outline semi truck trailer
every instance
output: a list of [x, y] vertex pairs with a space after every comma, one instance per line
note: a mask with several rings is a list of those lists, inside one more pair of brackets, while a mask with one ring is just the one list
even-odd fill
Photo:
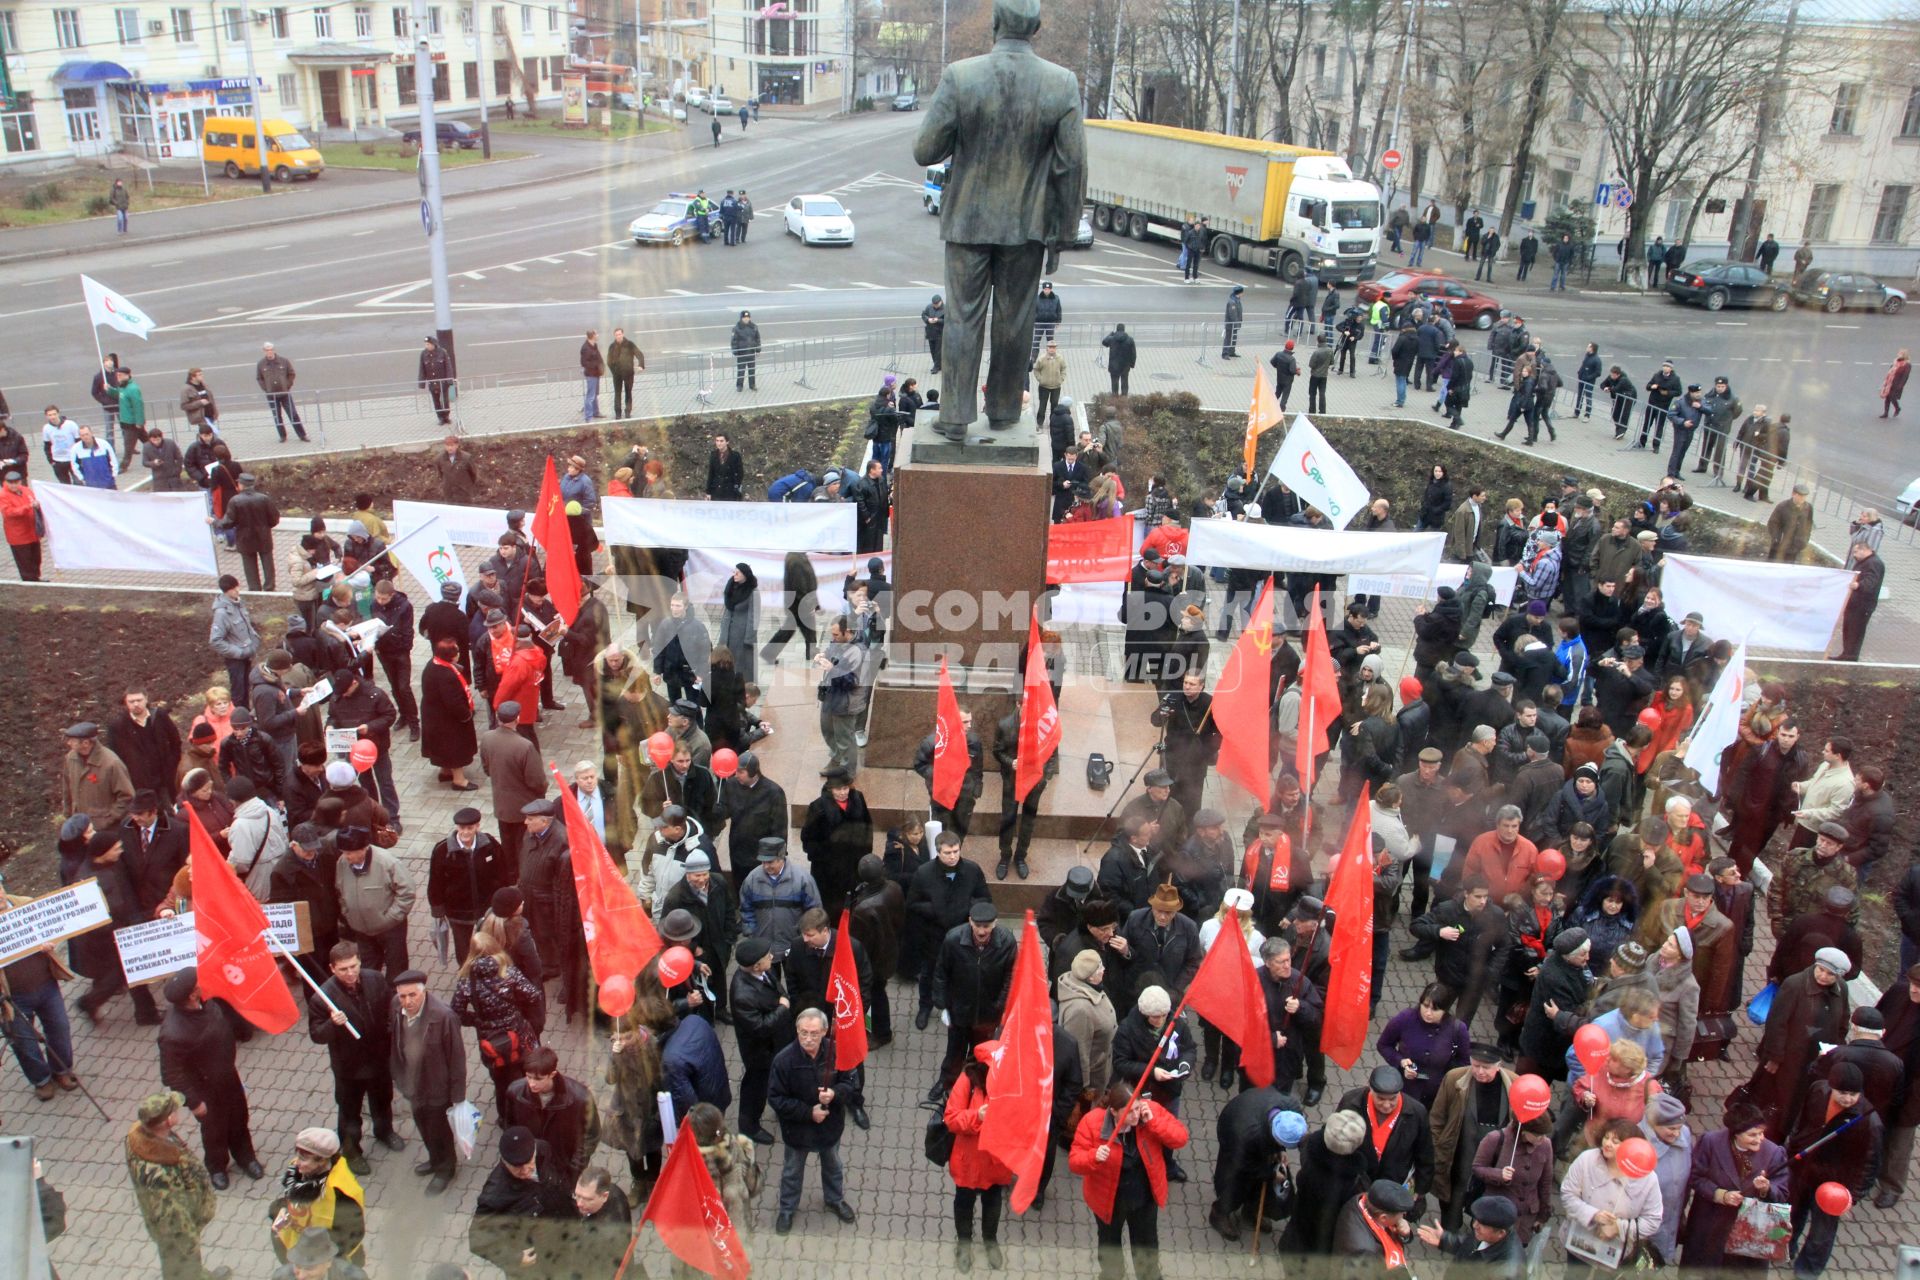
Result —
[[1178, 241], [1185, 221], [1196, 216], [1207, 219], [1207, 254], [1217, 266], [1242, 265], [1293, 281], [1310, 272], [1323, 281], [1355, 282], [1372, 277], [1378, 256], [1383, 219], [1381, 193], [1373, 184], [1355, 179], [1344, 160], [1332, 152], [1141, 122], [1087, 121], [1088, 193], [1095, 229], [1122, 233], [1143, 241], [1155, 237]]

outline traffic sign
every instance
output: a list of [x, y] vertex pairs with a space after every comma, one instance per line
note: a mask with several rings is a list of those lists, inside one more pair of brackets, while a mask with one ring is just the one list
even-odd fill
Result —
[[1382, 155], [1380, 161], [1382, 168], [1391, 171], [1397, 169], [1402, 163], [1402, 153], [1396, 149], [1388, 149]]
[[430, 237], [434, 229], [434, 222], [431, 201], [423, 199], [420, 204], [420, 216], [424, 232]]
[[1627, 209], [1633, 204], [1634, 196], [1632, 189], [1624, 184], [1620, 184], [1613, 189], [1613, 202], [1616, 207], [1623, 210]]

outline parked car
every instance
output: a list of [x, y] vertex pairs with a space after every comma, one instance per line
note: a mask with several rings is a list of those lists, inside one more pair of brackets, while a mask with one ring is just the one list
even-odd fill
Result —
[[1359, 282], [1356, 292], [1359, 303], [1368, 306], [1384, 296], [1390, 309], [1397, 313], [1411, 303], [1421, 300], [1443, 300], [1457, 327], [1490, 329], [1502, 308], [1498, 300], [1440, 272], [1421, 269], [1401, 268], [1389, 271], [1378, 279]]
[[898, 112], [917, 110], [918, 104], [917, 94], [910, 92], [895, 95], [891, 103], [891, 110]]
[[1678, 302], [1700, 304], [1710, 311], [1718, 311], [1726, 307], [1761, 307], [1776, 311], [1785, 311], [1789, 301], [1789, 290], [1786, 282], [1770, 279], [1759, 266], [1723, 261], [1704, 261], [1686, 264], [1670, 274], [1664, 288]]
[[705, 109], [706, 100], [708, 95], [706, 90], [697, 86], [687, 88], [683, 96], [686, 106], [691, 109]]
[[799, 237], [805, 245], [825, 244], [852, 245], [855, 240], [855, 228], [848, 209], [837, 200], [827, 195], [807, 194], [793, 197], [784, 208], [785, 231]]
[[636, 245], [657, 244], [682, 245], [695, 237], [695, 221], [690, 209], [695, 196], [691, 193], [670, 193], [649, 211], [630, 222], [628, 232]]
[[1851, 308], [1878, 310], [1889, 315], [1899, 313], [1908, 297], [1905, 291], [1888, 285], [1868, 275], [1831, 272], [1808, 272], [1794, 281], [1790, 288], [1792, 300], [1803, 305], [1818, 306], [1830, 314]]
[[739, 108], [726, 94], [716, 94], [708, 96], [702, 108], [709, 114], [717, 116], [734, 114]]
[[[478, 149], [482, 141], [480, 131], [472, 126], [460, 121], [436, 119], [435, 132], [440, 148]], [[402, 134], [403, 141], [418, 146], [422, 138], [418, 125]]]
[[1083, 210], [1072, 246], [1076, 248], [1091, 248], [1094, 243], [1094, 230], [1089, 211]]

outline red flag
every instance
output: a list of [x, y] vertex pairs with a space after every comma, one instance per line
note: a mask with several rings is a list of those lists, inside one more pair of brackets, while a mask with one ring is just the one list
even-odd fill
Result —
[[858, 1067], [867, 1056], [868, 1044], [864, 1001], [852, 948], [853, 940], [849, 925], [850, 912], [844, 907], [839, 921], [830, 967], [827, 993], [831, 1004], [836, 1070], [846, 1071]]
[[602, 841], [556, 766], [550, 762], [549, 771], [557, 785], [568, 839], [576, 896], [594, 981], [601, 986], [615, 974], [631, 979], [662, 949], [662, 943], [647, 913], [640, 908], [634, 889], [614, 865]]
[[1015, 801], [1021, 803], [1044, 778], [1046, 765], [1059, 749], [1063, 735], [1058, 709], [1049, 678], [1036, 610], [1032, 612], [1024, 684], [1025, 698], [1021, 707], [1016, 750]]
[[635, 1231], [651, 1220], [668, 1250], [686, 1265], [708, 1276], [744, 1280], [751, 1272], [751, 1264], [707, 1168], [689, 1123], [684, 1118]]
[[1015, 1212], [1026, 1212], [1039, 1190], [1039, 1177], [1045, 1162], [1054, 1087], [1053, 1017], [1047, 994], [1046, 962], [1032, 912], [1028, 910], [1009, 988], [1009, 996], [1000, 1029], [999, 1047], [988, 1062], [987, 1090], [990, 1101], [980, 1134], [980, 1149], [998, 1159], [1016, 1175], [1011, 1204]]
[[571, 532], [565, 511], [565, 502], [561, 496], [553, 457], [548, 454], [539, 497], [532, 519], [531, 532], [545, 554], [545, 569], [548, 594], [563, 621], [570, 626], [574, 623], [581, 605], [583, 586], [574, 558]]
[[1126, 582], [1132, 565], [1132, 536], [1139, 523], [1129, 514], [1106, 519], [1050, 525], [1048, 531], [1046, 581], [1053, 584], [1091, 582]]
[[936, 708], [935, 742], [930, 790], [934, 804], [951, 809], [958, 799], [971, 763], [965, 728], [955, 693], [948, 672], [947, 661], [944, 655], [941, 660]]
[[249, 1022], [272, 1035], [285, 1032], [301, 1020], [301, 1009], [280, 973], [264, 935], [270, 927], [260, 905], [221, 856], [192, 806], [181, 806], [189, 819], [189, 856], [199, 989], [202, 999], [220, 997]]
[[1261, 589], [1251, 617], [1224, 664], [1213, 694], [1212, 714], [1222, 736], [1217, 769], [1221, 777], [1233, 781], [1252, 794], [1262, 808], [1268, 803], [1270, 787], [1271, 692], [1271, 656], [1273, 648], [1272, 581], [1270, 575]]
[[1252, 485], [1255, 469], [1258, 436], [1280, 424], [1282, 415], [1276, 396], [1263, 371], [1256, 364], [1254, 393], [1249, 409], [1243, 447], [1243, 474]]
[[1374, 930], [1372, 837], [1370, 818], [1370, 785], [1362, 788], [1339, 860], [1331, 871], [1326, 906], [1335, 916], [1329, 956], [1330, 966], [1320, 1044], [1323, 1053], [1344, 1068], [1351, 1067], [1366, 1046], [1370, 1006]]
[[1312, 594], [1301, 676], [1301, 686], [1296, 757], [1296, 768], [1304, 791], [1310, 793], [1313, 785], [1315, 759], [1321, 752], [1332, 749], [1332, 725], [1341, 708], [1336, 672], [1330, 654], [1321, 605], [1320, 589], [1316, 586]]
[[1265, 1000], [1251, 954], [1236, 926], [1224, 927], [1205, 956], [1188, 989], [1185, 1004], [1242, 1049], [1241, 1066], [1257, 1086], [1271, 1085], [1275, 1074], [1273, 1034], [1269, 1027]]

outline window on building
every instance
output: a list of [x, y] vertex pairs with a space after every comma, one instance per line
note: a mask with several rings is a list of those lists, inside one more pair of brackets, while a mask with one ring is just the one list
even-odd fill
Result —
[[481, 96], [480, 89], [479, 64], [472, 62], [463, 63], [463, 89], [466, 100], [476, 100]]
[[427, 9], [428, 19], [427, 26], [429, 35], [438, 36], [442, 34], [442, 12], [440, 6], [432, 6]]
[[0, 54], [12, 54], [18, 52], [20, 48], [15, 14], [12, 10], [0, 11]]
[[192, 44], [195, 40], [195, 33], [193, 11], [187, 8], [172, 8], [170, 12], [170, 25], [175, 43]]
[[534, 11], [532, 7], [523, 3], [519, 6], [520, 20], [520, 30], [523, 35], [534, 34]]
[[1479, 204], [1490, 205], [1497, 203], [1500, 193], [1501, 171], [1496, 167], [1483, 172], [1480, 185]]
[[524, 81], [529, 85], [537, 89], [541, 79], [541, 59], [528, 57], [522, 61], [522, 73]]
[[370, 39], [373, 35], [373, 13], [371, 8], [366, 6], [356, 6], [354, 10], [354, 17], [355, 37], [359, 39]]
[[1830, 240], [1832, 223], [1839, 202], [1840, 188], [1839, 184], [1820, 184], [1813, 187], [1803, 228], [1802, 239], [1810, 242]]
[[64, 49], [80, 48], [84, 43], [81, 26], [79, 9], [60, 8], [53, 11], [57, 47]]
[[1549, 202], [1550, 210], [1556, 210], [1571, 205], [1573, 174], [1570, 170], [1555, 169], [1549, 171]]
[[450, 70], [447, 63], [441, 62], [434, 65], [434, 74], [433, 95], [436, 103], [451, 101]]
[[557, 6], [549, 5], [546, 10], [547, 16], [548, 32], [556, 32], [560, 30], [560, 11]]
[[498, 95], [510, 96], [512, 92], [512, 85], [511, 64], [504, 60], [496, 60], [493, 65], [493, 92]]
[[331, 11], [327, 9], [316, 9], [312, 15], [315, 39], [326, 41], [334, 38], [333, 18]]
[[[14, 99], [17, 110], [0, 115], [0, 141], [8, 153], [16, 155], [40, 150], [40, 142], [30, 93], [17, 93]], [[9, 49], [18, 47], [10, 43]]]
[[243, 9], [236, 7], [228, 7], [221, 10], [221, 20], [225, 37], [230, 42], [241, 42], [244, 38], [244, 20]]
[[276, 79], [276, 91], [283, 110], [297, 107], [298, 91], [298, 76], [293, 73], [280, 73]]
[[1829, 133], [1849, 135], [1856, 133], [1857, 116], [1863, 87], [1857, 83], [1839, 85], [1836, 89], [1829, 127]]
[[141, 42], [140, 11], [136, 8], [119, 8], [114, 10], [118, 43], [122, 45], [133, 45]]
[[555, 57], [547, 59], [548, 75], [551, 90], [557, 92], [563, 88], [563, 74], [564, 62], [562, 58]]
[[1910, 89], [1903, 116], [1899, 135], [1903, 138], [1913, 138], [1920, 137], [1920, 85]]
[[457, 22], [461, 33], [467, 36], [473, 35], [473, 19], [472, 10], [466, 6], [460, 6], [455, 9]]
[[274, 40], [286, 40], [290, 38], [290, 25], [289, 10], [283, 6], [268, 11], [268, 20], [269, 33]]
[[1586, 113], [1590, 74], [1587, 68], [1574, 68], [1569, 75], [1569, 93], [1567, 105], [1567, 120], [1572, 123], [1582, 123]]
[[394, 37], [404, 39], [410, 36], [408, 11], [401, 7], [396, 6], [391, 9]]
[[1324, 81], [1326, 74], [1327, 49], [1325, 45], [1316, 45], [1313, 51], [1313, 76], [1316, 81]]
[[1871, 238], [1874, 244], [1899, 244], [1905, 241], [1905, 223], [1911, 190], [1911, 186], [1890, 184], [1884, 187], [1876, 215]]
[[395, 64], [395, 72], [398, 101], [401, 106], [409, 106], [417, 104], [417, 98], [415, 74], [416, 68], [409, 63]]

